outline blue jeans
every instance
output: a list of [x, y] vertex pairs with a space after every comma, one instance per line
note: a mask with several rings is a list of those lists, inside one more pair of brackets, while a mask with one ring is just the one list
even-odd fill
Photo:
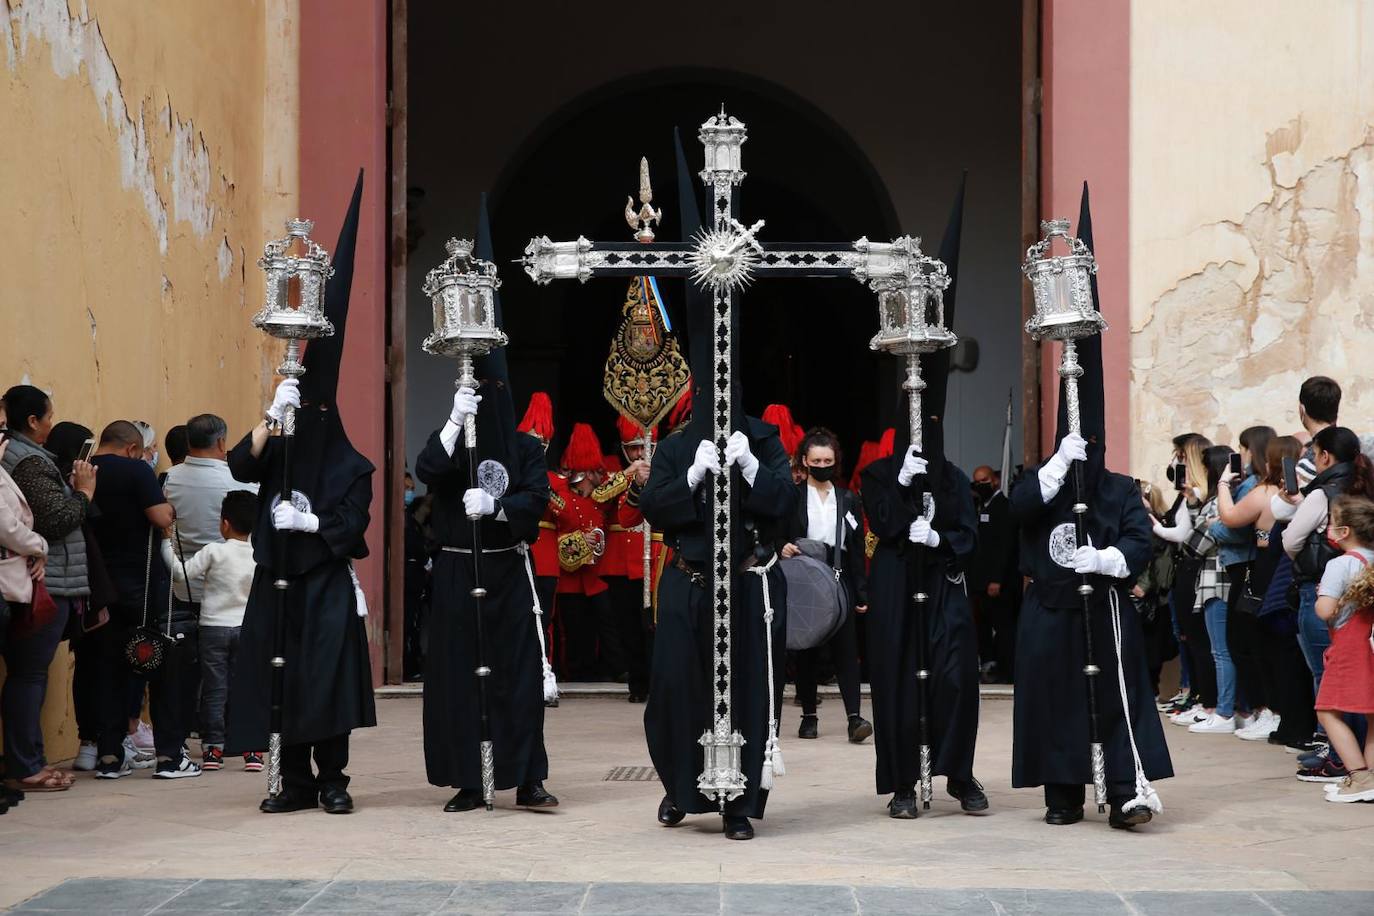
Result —
[[1324, 653], [1331, 643], [1331, 636], [1329, 626], [1317, 617], [1315, 610], [1317, 595], [1317, 583], [1302, 583], [1298, 586], [1300, 600], [1298, 616], [1298, 641], [1313, 677], [1314, 694], [1319, 691], [1324, 668]]
[[1235, 668], [1229, 653], [1226, 638], [1227, 602], [1218, 598], [1211, 598], [1205, 603], [1203, 611], [1208, 635], [1216, 668], [1217, 680], [1217, 697], [1216, 714], [1224, 718], [1234, 715], [1236, 684]]
[[51, 619], [40, 625], [35, 624], [28, 605], [23, 611], [11, 605], [12, 616], [3, 655], [7, 671], [3, 689], [0, 693], [0, 714], [3, 718], [3, 734], [6, 778], [23, 779], [38, 773], [47, 764], [40, 718], [48, 683], [48, 671], [74, 605], [79, 599], [55, 597], [56, 611]]
[[241, 627], [204, 626], [199, 629], [199, 657], [201, 676], [200, 738], [203, 747], [219, 747], [222, 751], [225, 741], [225, 719], [230, 677], [237, 657]]
[[1191, 689], [1191, 672], [1189, 655], [1183, 645], [1181, 624], [1172, 593], [1169, 598], [1170, 619], [1173, 635], [1180, 648], [1178, 657], [1180, 666], [1180, 689]]

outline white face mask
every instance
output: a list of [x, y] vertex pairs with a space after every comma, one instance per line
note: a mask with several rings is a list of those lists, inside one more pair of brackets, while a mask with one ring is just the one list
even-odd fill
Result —
[[159, 459], [159, 453], [155, 448], [149, 457], [145, 459], [151, 468], [156, 469]]

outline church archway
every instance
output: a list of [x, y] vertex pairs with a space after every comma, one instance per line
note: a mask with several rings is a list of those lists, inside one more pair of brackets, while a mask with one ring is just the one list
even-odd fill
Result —
[[[637, 191], [638, 158], [648, 156], [654, 183], [654, 203], [666, 213], [660, 239], [677, 239], [679, 208], [672, 148], [672, 128], [680, 128], [690, 168], [701, 165], [696, 126], [723, 103], [750, 128], [743, 161], [748, 176], [740, 193], [746, 220], [767, 219], [762, 239], [837, 242], [866, 236], [885, 240], [901, 233], [892, 199], [868, 159], [840, 127], [800, 97], [765, 81], [724, 70], [679, 69], [657, 71], [610, 83], [566, 103], [523, 142], [494, 185], [490, 202], [496, 249], [505, 281], [502, 291], [511, 343], [508, 351], [517, 404], [539, 388], [553, 393], [561, 435], [577, 420], [592, 422], [611, 451], [613, 414], [601, 395], [602, 367], [626, 291], [623, 279], [536, 286], [508, 266], [532, 236], [630, 240], [623, 217], [624, 196]], [[864, 438], [875, 438], [885, 418], [895, 416], [896, 378], [867, 348], [877, 321], [873, 295], [860, 283], [842, 280], [784, 281], [759, 282], [744, 296], [742, 366], [746, 408], [756, 414], [774, 400], [790, 404], [800, 423], [832, 426], [852, 454]], [[663, 281], [659, 287], [668, 299], [682, 296], [682, 281]]]

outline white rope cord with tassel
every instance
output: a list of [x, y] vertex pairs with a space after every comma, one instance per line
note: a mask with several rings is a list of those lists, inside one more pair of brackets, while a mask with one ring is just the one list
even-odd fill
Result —
[[775, 776], [783, 776], [786, 772], [780, 745], [775, 697], [775, 677], [774, 673], [772, 625], [774, 614], [771, 598], [771, 592], [767, 574], [777, 563], [778, 556], [775, 552], [767, 563], [750, 567], [747, 571], [760, 577], [764, 607], [765, 636], [767, 663], [768, 707], [769, 715], [768, 736], [765, 746], [760, 788], [764, 790], [772, 790]]
[[1116, 656], [1117, 679], [1129, 741], [1134, 761], [1136, 796], [1122, 807], [1124, 812], [1142, 805], [1155, 813], [1163, 813], [1163, 802], [1146, 777], [1135, 739], [1131, 718], [1131, 709], [1127, 689], [1122, 658], [1123, 639], [1119, 598], [1115, 587], [1109, 587], [1109, 604]]
[[545, 702], [551, 702], [558, 699], [559, 693], [555, 674], [549, 660], [543, 624], [543, 609], [539, 599], [535, 578], [531, 563], [529, 546], [523, 542], [517, 547], [522, 556], [531, 591], [542, 669], [543, 695]]

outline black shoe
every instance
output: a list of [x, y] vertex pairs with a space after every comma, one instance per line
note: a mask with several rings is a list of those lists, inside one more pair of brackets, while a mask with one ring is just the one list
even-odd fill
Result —
[[260, 805], [260, 812], [272, 814], [314, 809], [318, 806], [317, 796], [313, 793], [309, 794], [301, 793], [291, 790], [284, 790], [275, 797], [269, 797], [263, 800]]
[[801, 718], [798, 734], [798, 738], [803, 739], [818, 739], [818, 719], [816, 715], [804, 715]]
[[2, 794], [4, 800], [9, 807], [15, 807], [26, 798], [26, 793], [22, 790], [5, 788]]
[[947, 779], [947, 790], [950, 795], [960, 801], [962, 810], [967, 813], [979, 813], [987, 811], [989, 806], [988, 800], [981, 784], [975, 779], [965, 782], [953, 779]]
[[1113, 803], [1110, 808], [1108, 821], [1110, 826], [1117, 829], [1128, 829], [1148, 823], [1152, 820], [1153, 813], [1150, 808], [1138, 804], [1124, 811], [1121, 803]]
[[852, 743], [859, 744], [863, 742], [873, 734], [873, 728], [872, 724], [858, 715], [851, 715], [848, 721], [848, 740]]
[[647, 700], [647, 694], [631, 691], [628, 696], [628, 702], [632, 704], [644, 704]]
[[353, 812], [354, 808], [353, 800], [347, 791], [340, 787], [327, 787], [320, 792], [320, 801], [327, 814], [349, 814]]
[[447, 813], [453, 813], [470, 811], [484, 806], [481, 790], [474, 789], [460, 789], [442, 809]]
[[1085, 810], [1081, 807], [1067, 809], [1048, 809], [1045, 816], [1045, 823], [1052, 825], [1069, 825], [1077, 823], [1083, 819]]
[[556, 698], [552, 700], [546, 700], [544, 704], [546, 708], [558, 708], [560, 704], [559, 703], [559, 699]]
[[527, 808], [551, 808], [556, 807], [560, 804], [557, 798], [545, 790], [541, 782], [536, 782], [526, 786], [522, 786], [517, 789], [516, 800], [516, 805]]
[[913, 788], [896, 792], [888, 805], [890, 817], [896, 819], [916, 819], [919, 815], [919, 806], [916, 794]]
[[748, 818], [743, 816], [737, 816], [723, 815], [724, 837], [731, 840], [749, 840], [754, 838], [755, 832]]
[[657, 819], [660, 824], [667, 827], [674, 827], [681, 823], [686, 814], [674, 804], [669, 797], [665, 795], [658, 808]]

